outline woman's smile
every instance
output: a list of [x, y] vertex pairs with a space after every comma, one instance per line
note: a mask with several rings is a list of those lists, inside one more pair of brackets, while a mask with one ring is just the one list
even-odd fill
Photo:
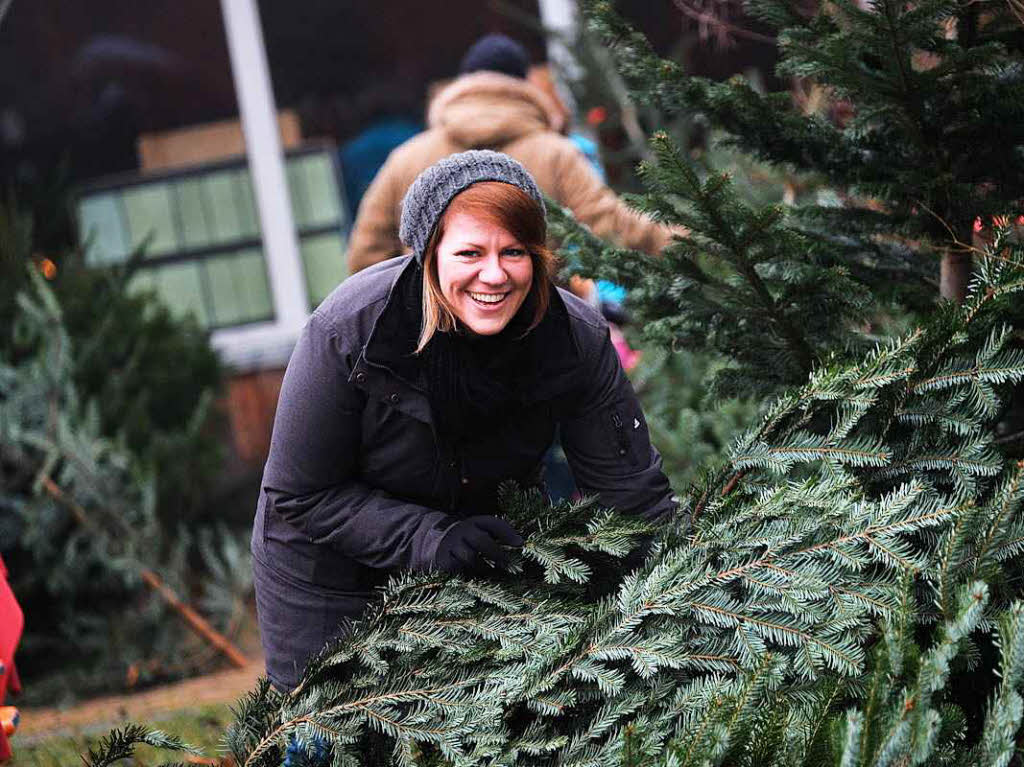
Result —
[[474, 300], [485, 305], [493, 306], [498, 304], [510, 294], [506, 292], [500, 293], [483, 293], [470, 291], [469, 294]]

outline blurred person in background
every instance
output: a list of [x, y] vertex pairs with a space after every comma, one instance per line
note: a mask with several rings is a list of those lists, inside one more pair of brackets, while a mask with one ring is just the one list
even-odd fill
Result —
[[419, 115], [421, 111], [414, 89], [399, 82], [384, 82], [360, 93], [354, 103], [346, 102], [349, 123], [362, 126], [358, 133], [339, 146], [338, 158], [342, 168], [342, 175], [349, 221], [354, 220], [362, 197], [391, 152], [397, 147], [423, 130], [423, 123]]
[[504, 35], [488, 35], [478, 40], [466, 53], [460, 65], [460, 76], [441, 89], [430, 101], [427, 130], [402, 144], [391, 153], [362, 198], [351, 234], [348, 250], [349, 271], [353, 273], [403, 252], [398, 232], [401, 200], [418, 173], [448, 155], [470, 149], [492, 149], [508, 154], [523, 164], [533, 175], [542, 191], [570, 209], [577, 218], [598, 234], [624, 246], [657, 253], [671, 241], [671, 230], [629, 209], [603, 181], [576, 144], [562, 133], [566, 124], [566, 109], [542, 88], [527, 79], [529, 60], [524, 46]]

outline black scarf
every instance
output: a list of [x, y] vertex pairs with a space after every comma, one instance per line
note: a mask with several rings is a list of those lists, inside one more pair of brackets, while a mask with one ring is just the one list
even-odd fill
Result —
[[[446, 332], [436, 332], [421, 353], [422, 367], [436, 429], [443, 442], [455, 446], [472, 441], [472, 432], [484, 425], [493, 433], [528, 404], [526, 397], [538, 372], [539, 362], [536, 345], [537, 335], [529, 326], [535, 313], [535, 299], [532, 291], [503, 331], [490, 336], [479, 336], [462, 327]], [[410, 289], [416, 287], [417, 320], [421, 320], [422, 278], [410, 281]], [[407, 300], [402, 303], [410, 307], [414, 302]]]
[[501, 332], [492, 336], [476, 336], [465, 330], [436, 333], [422, 353], [428, 393], [436, 428], [443, 441], [456, 446], [470, 441], [473, 430], [486, 426], [489, 431], [497, 431], [527, 405], [526, 396], [537, 373], [536, 337], [528, 327], [534, 310], [525, 303]]
[[490, 434], [503, 427], [526, 408], [536, 406], [547, 384], [558, 377], [574, 374], [578, 360], [565, 307], [552, 286], [552, 300], [541, 322], [531, 329], [536, 299], [532, 291], [514, 317], [500, 333], [490, 336], [478, 336], [464, 329], [435, 333], [423, 351], [415, 355], [422, 319], [422, 268], [411, 264], [398, 280], [388, 306], [378, 322], [373, 356], [403, 379], [426, 390], [436, 431], [443, 443], [453, 447], [472, 443], [474, 431], [485, 423]]

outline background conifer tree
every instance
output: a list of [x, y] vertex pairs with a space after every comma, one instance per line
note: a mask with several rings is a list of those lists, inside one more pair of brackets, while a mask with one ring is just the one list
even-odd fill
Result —
[[[203, 593], [203, 612], [237, 625], [248, 586], [248, 550], [240, 531], [226, 536], [226, 524], [241, 522], [223, 499], [223, 417], [215, 403], [224, 374], [204, 330], [189, 318], [176, 318], [153, 294], [132, 289], [131, 279], [142, 258], [139, 252], [128, 266], [88, 268], [71, 226], [71, 187], [57, 179], [19, 197], [7, 189], [0, 197], [0, 453], [0, 548], [29, 621], [19, 651], [20, 668], [27, 679], [25, 703], [49, 704], [128, 685], [175, 677], [209, 665], [218, 654], [184, 644], [178, 631], [160, 625], [168, 614], [139, 584], [131, 559], [159, 569], [179, 593]], [[104, 535], [97, 538], [75, 521], [73, 514], [47, 494], [39, 478], [44, 474], [64, 486], [57, 474], [70, 471], [67, 494], [97, 519]], [[148, 545], [129, 558], [123, 546], [106, 543], [122, 543], [136, 535]]]
[[1024, 123], [1021, 106], [1024, 102], [1024, 29], [1008, 3], [998, 0], [975, 2], [940, 0], [912, 4], [886, 0], [803, 3], [792, 0], [749, 0], [744, 12], [776, 29], [781, 57], [778, 73], [813, 80], [846, 106], [849, 114], [839, 120], [800, 112], [788, 93], [761, 94], [740, 77], [723, 84], [686, 75], [676, 63], [656, 57], [645, 40], [616, 15], [611, 2], [587, 2], [594, 25], [611, 47], [634, 96], [668, 113], [700, 113], [712, 126], [727, 133], [732, 145], [766, 162], [819, 174], [852, 198], [843, 206], [806, 206], [797, 213], [802, 226], [830, 240], [836, 253], [876, 271], [881, 266], [893, 277], [909, 279], [922, 264], [907, 263], [908, 250], [932, 266], [942, 259], [942, 295], [960, 301], [967, 289], [974, 222], [979, 218], [987, 227], [993, 215], [1019, 214], [1024, 192]]
[[[160, 585], [183, 595], [202, 593], [205, 608], [222, 624], [229, 623], [238, 593], [245, 594], [251, 583], [246, 549], [220, 527], [180, 528], [169, 535], [158, 515], [159, 494], [154, 465], [132, 450], [124, 434], [108, 436], [101, 405], [74, 375], [81, 358], [67, 329], [68, 320], [55, 292], [35, 270], [25, 270], [27, 289], [16, 296], [16, 330], [20, 351], [16, 364], [0, 353], [0, 544], [11, 567], [19, 598], [32, 620], [18, 656], [32, 675], [35, 700], [50, 700], [124, 685], [127, 676], [145, 682], [207, 667], [220, 655], [188, 632], [177, 614], [150, 590]], [[205, 408], [197, 408], [187, 431], [198, 431], [206, 417]]]

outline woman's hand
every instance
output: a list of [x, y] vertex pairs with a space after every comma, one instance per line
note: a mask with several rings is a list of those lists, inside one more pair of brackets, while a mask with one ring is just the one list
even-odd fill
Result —
[[435, 569], [452, 572], [474, 569], [483, 564], [482, 559], [490, 560], [496, 568], [506, 567], [508, 560], [508, 553], [506, 547], [522, 547], [523, 539], [512, 526], [502, 519], [494, 516], [479, 515], [467, 518], [457, 523], [447, 531], [438, 546], [434, 561]]

